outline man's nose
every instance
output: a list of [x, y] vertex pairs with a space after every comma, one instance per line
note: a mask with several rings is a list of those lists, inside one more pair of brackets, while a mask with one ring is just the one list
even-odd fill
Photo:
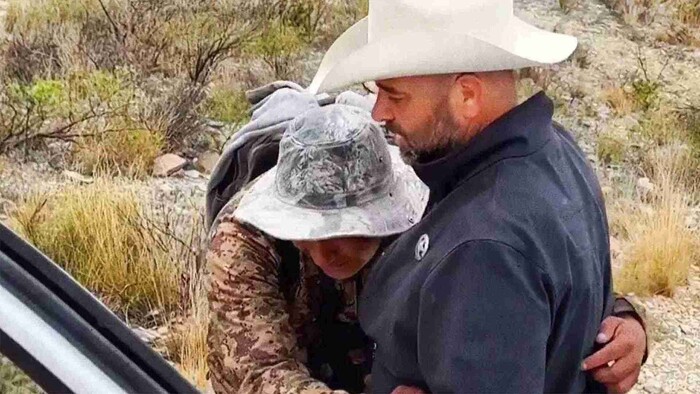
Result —
[[372, 118], [377, 122], [390, 122], [393, 120], [393, 116], [391, 112], [388, 104], [384, 94], [380, 92], [377, 97], [375, 104], [372, 111]]

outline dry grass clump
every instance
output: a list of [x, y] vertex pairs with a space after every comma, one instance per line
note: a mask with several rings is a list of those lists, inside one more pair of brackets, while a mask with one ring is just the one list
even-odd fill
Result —
[[82, 284], [95, 293], [113, 310], [128, 318], [142, 316], [154, 308], [166, 311], [176, 310], [179, 300], [179, 281], [181, 268], [171, 260], [167, 250], [158, 247], [143, 221], [143, 207], [134, 193], [127, 190], [119, 183], [99, 181], [89, 186], [72, 186], [51, 195], [31, 197], [11, 214], [10, 223], [21, 234], [65, 269]]
[[674, 45], [680, 44], [694, 46], [700, 45], [700, 31], [696, 28], [700, 27], [700, 1], [696, 0], [606, 0], [605, 3], [622, 17], [626, 23], [647, 25], [657, 21], [663, 22], [663, 31], [657, 31], [657, 39], [664, 42]]
[[104, 130], [93, 137], [85, 138], [76, 146], [73, 155], [74, 163], [81, 172], [94, 175], [121, 175], [129, 177], [141, 178], [150, 175], [154, 161], [162, 151], [165, 139], [161, 131], [134, 127], [122, 127], [109, 130]]
[[659, 6], [664, 0], [605, 0], [605, 3], [612, 9], [620, 14], [626, 23], [638, 23], [636, 22], [648, 23], [652, 21], [656, 15]]
[[165, 338], [165, 354], [183, 374], [201, 389], [206, 388], [206, 337], [208, 316], [206, 295], [202, 278], [201, 245], [204, 239], [202, 214], [181, 213], [169, 201], [147, 206], [139, 200], [135, 191], [129, 190], [125, 182], [100, 179], [93, 184], [85, 186], [71, 186], [49, 195], [31, 197], [10, 213], [10, 225], [22, 235], [65, 269], [124, 319], [138, 325], [168, 327], [171, 334]]
[[700, 27], [700, 0], [676, 0], [672, 2], [676, 9], [676, 16], [678, 20], [682, 23], [692, 27]]
[[628, 146], [628, 139], [626, 134], [618, 130], [607, 130], [600, 133], [597, 138], [596, 151], [597, 156], [603, 164], [619, 164], [623, 162]]
[[649, 112], [645, 118], [641, 121], [640, 128], [640, 135], [655, 145], [661, 146], [680, 141], [686, 141], [688, 137], [688, 133], [681, 121], [678, 113], [667, 106], [661, 106]]
[[626, 116], [640, 109], [631, 91], [629, 91], [623, 87], [612, 87], [603, 90], [602, 95], [604, 100], [611, 108], [617, 116]]
[[676, 175], [677, 180], [690, 189], [696, 189], [700, 184], [698, 178], [700, 166], [700, 151], [695, 141], [692, 121], [683, 117], [683, 114], [664, 105], [660, 105], [659, 107], [647, 113], [646, 117], [641, 121], [637, 136], [641, 138], [647, 152], [640, 163], [642, 172], [653, 178], [663, 176], [663, 171], [669, 172]]
[[700, 255], [700, 238], [695, 230], [688, 228], [686, 221], [689, 214], [690, 197], [687, 190], [683, 188], [677, 179], [677, 175], [670, 171], [662, 171], [652, 199], [648, 206], [641, 205], [638, 201], [633, 202], [637, 206], [622, 213], [613, 211], [612, 216], [618, 227], [623, 227], [627, 242], [624, 252], [623, 265], [615, 273], [615, 286], [617, 291], [624, 293], [634, 293], [642, 296], [659, 294], [671, 297], [677, 287], [686, 284], [690, 267]]
[[700, 235], [697, 230], [690, 227], [688, 222], [692, 208], [697, 204], [698, 176], [698, 160], [692, 144], [691, 130], [679, 114], [663, 104], [647, 113], [636, 135], [641, 141], [645, 153], [640, 164], [641, 171], [651, 181], [646, 185], [639, 184], [635, 195], [615, 200], [610, 205], [611, 229], [614, 236], [623, 241], [622, 265], [615, 271], [615, 284], [619, 292], [643, 295], [659, 294], [672, 297], [676, 287], [686, 284], [690, 266], [700, 257]]
[[191, 382], [201, 390], [205, 390], [208, 383], [208, 370], [207, 359], [208, 351], [207, 338], [209, 318], [206, 294], [201, 278], [198, 278], [191, 288], [191, 299], [188, 314], [180, 323], [171, 324], [171, 333], [162, 344], [169, 359], [175, 363], [179, 371]]
[[0, 393], [15, 394], [36, 394], [45, 392], [33, 382], [24, 372], [3, 356], [0, 354]]

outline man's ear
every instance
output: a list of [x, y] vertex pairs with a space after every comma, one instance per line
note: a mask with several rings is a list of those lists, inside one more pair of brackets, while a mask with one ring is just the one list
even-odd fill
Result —
[[452, 96], [453, 114], [457, 117], [459, 122], [463, 122], [470, 123], [481, 114], [483, 107], [483, 82], [477, 75], [471, 74], [461, 74], [456, 77]]

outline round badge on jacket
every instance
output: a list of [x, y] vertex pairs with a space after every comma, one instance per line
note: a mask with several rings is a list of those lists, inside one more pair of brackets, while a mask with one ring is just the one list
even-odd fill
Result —
[[429, 248], [429, 237], [427, 234], [423, 234], [419, 239], [416, 245], [415, 250], [415, 256], [416, 260], [421, 261], [425, 256], [426, 255]]

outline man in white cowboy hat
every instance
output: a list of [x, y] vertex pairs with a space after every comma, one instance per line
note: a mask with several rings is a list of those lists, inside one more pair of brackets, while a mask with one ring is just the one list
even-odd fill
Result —
[[[355, 83], [375, 81], [379, 92], [372, 116], [394, 133], [401, 152], [431, 190], [428, 212], [420, 223], [402, 235], [373, 267], [360, 303], [360, 322], [377, 344], [372, 374], [372, 390], [385, 393], [407, 385], [433, 392], [573, 392], [606, 391], [593, 377], [612, 391], [627, 392], [636, 381], [647, 341], [642, 324], [633, 318], [606, 318], [613, 308], [608, 229], [603, 198], [593, 170], [571, 136], [552, 120], [553, 104], [542, 92], [518, 106], [513, 69], [558, 63], [568, 58], [577, 46], [576, 38], [537, 29], [514, 16], [512, 0], [370, 0], [368, 17], [351, 27], [329, 48], [309, 89], [313, 92], [334, 90]], [[596, 347], [612, 339], [612, 343], [590, 357]], [[624, 346], [613, 340], [625, 335]]]

